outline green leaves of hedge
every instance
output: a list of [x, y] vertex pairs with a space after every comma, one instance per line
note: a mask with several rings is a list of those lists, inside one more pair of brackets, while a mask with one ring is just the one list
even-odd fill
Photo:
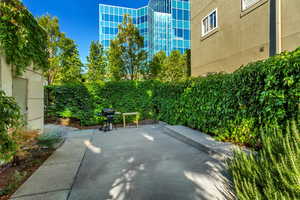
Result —
[[215, 135], [222, 140], [252, 145], [256, 145], [259, 127], [276, 122], [280, 124], [295, 117], [298, 112], [298, 107], [300, 103], [300, 48], [292, 52], [286, 52], [266, 60], [248, 64], [231, 74], [211, 74], [206, 77], [193, 78], [185, 81], [177, 82], [139, 81], [123, 81], [89, 85], [85, 84], [69, 86], [54, 86], [46, 88], [50, 95], [50, 103], [47, 109], [55, 116], [60, 116], [64, 112], [81, 121], [83, 125], [100, 123], [101, 119], [95, 115], [105, 107], [111, 107], [121, 112], [140, 112], [143, 119], [154, 118], [173, 124], [182, 124]]

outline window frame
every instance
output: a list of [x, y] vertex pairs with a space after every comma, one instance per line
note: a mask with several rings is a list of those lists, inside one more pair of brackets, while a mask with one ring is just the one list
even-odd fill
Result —
[[241, 11], [244, 12], [251, 8], [257, 4], [261, 1], [263, 0], [256, 0], [256, 2], [255, 2], [252, 4], [251, 4], [247, 7], [244, 6], [244, 2], [247, 0], [241, 0]]
[[[218, 9], [216, 8], [212, 10], [209, 14], [202, 18], [201, 23], [201, 30], [202, 28], [201, 33], [202, 37], [205, 37], [206, 36], [218, 28], [219, 24], [218, 26]], [[208, 24], [210, 24], [210, 19], [209, 17], [215, 12], [216, 14], [216, 26], [210, 30], [209, 30], [206, 32], [205, 33], [204, 20], [208, 19], [206, 20], [208, 20]]]

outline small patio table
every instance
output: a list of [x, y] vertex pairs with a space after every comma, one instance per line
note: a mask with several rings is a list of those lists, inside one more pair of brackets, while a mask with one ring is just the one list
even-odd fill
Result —
[[121, 114], [123, 115], [123, 124], [125, 129], [126, 127], [126, 116], [128, 116], [135, 115], [136, 117], [135, 124], [136, 122], [136, 126], [138, 129], [138, 119], [139, 113], [137, 112], [133, 112], [129, 113], [125, 113]]

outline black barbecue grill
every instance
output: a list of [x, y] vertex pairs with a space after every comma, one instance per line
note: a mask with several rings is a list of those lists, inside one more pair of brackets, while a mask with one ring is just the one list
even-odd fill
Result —
[[98, 129], [103, 131], [107, 132], [105, 131], [111, 131], [113, 127], [114, 120], [114, 116], [116, 112], [111, 108], [104, 108], [101, 113], [101, 116], [105, 117], [104, 123], [102, 127]]

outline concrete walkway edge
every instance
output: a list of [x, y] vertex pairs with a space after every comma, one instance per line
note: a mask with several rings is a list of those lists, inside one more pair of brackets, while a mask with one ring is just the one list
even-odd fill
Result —
[[24, 184], [20, 186], [16, 192], [12, 195], [11, 199], [22, 200], [40, 200], [44, 199], [51, 200], [67, 200], [69, 195], [77, 176], [86, 152], [87, 148], [86, 143], [89, 143], [92, 139], [94, 134], [94, 130], [74, 130], [64, 134], [64, 142], [60, 143], [57, 147], [56, 151], [33, 173]]
[[203, 151], [209, 154], [210, 155], [216, 155], [220, 156], [224, 158], [228, 158], [232, 157], [235, 150], [241, 150], [246, 152], [250, 152], [246, 148], [242, 148], [238, 146], [231, 143], [217, 141], [210, 136], [199, 131], [183, 126], [175, 125], [173, 126], [161, 121], [160, 120], [159, 125], [164, 129], [164, 133], [165, 133], [170, 136], [195, 148], [201, 151]]

